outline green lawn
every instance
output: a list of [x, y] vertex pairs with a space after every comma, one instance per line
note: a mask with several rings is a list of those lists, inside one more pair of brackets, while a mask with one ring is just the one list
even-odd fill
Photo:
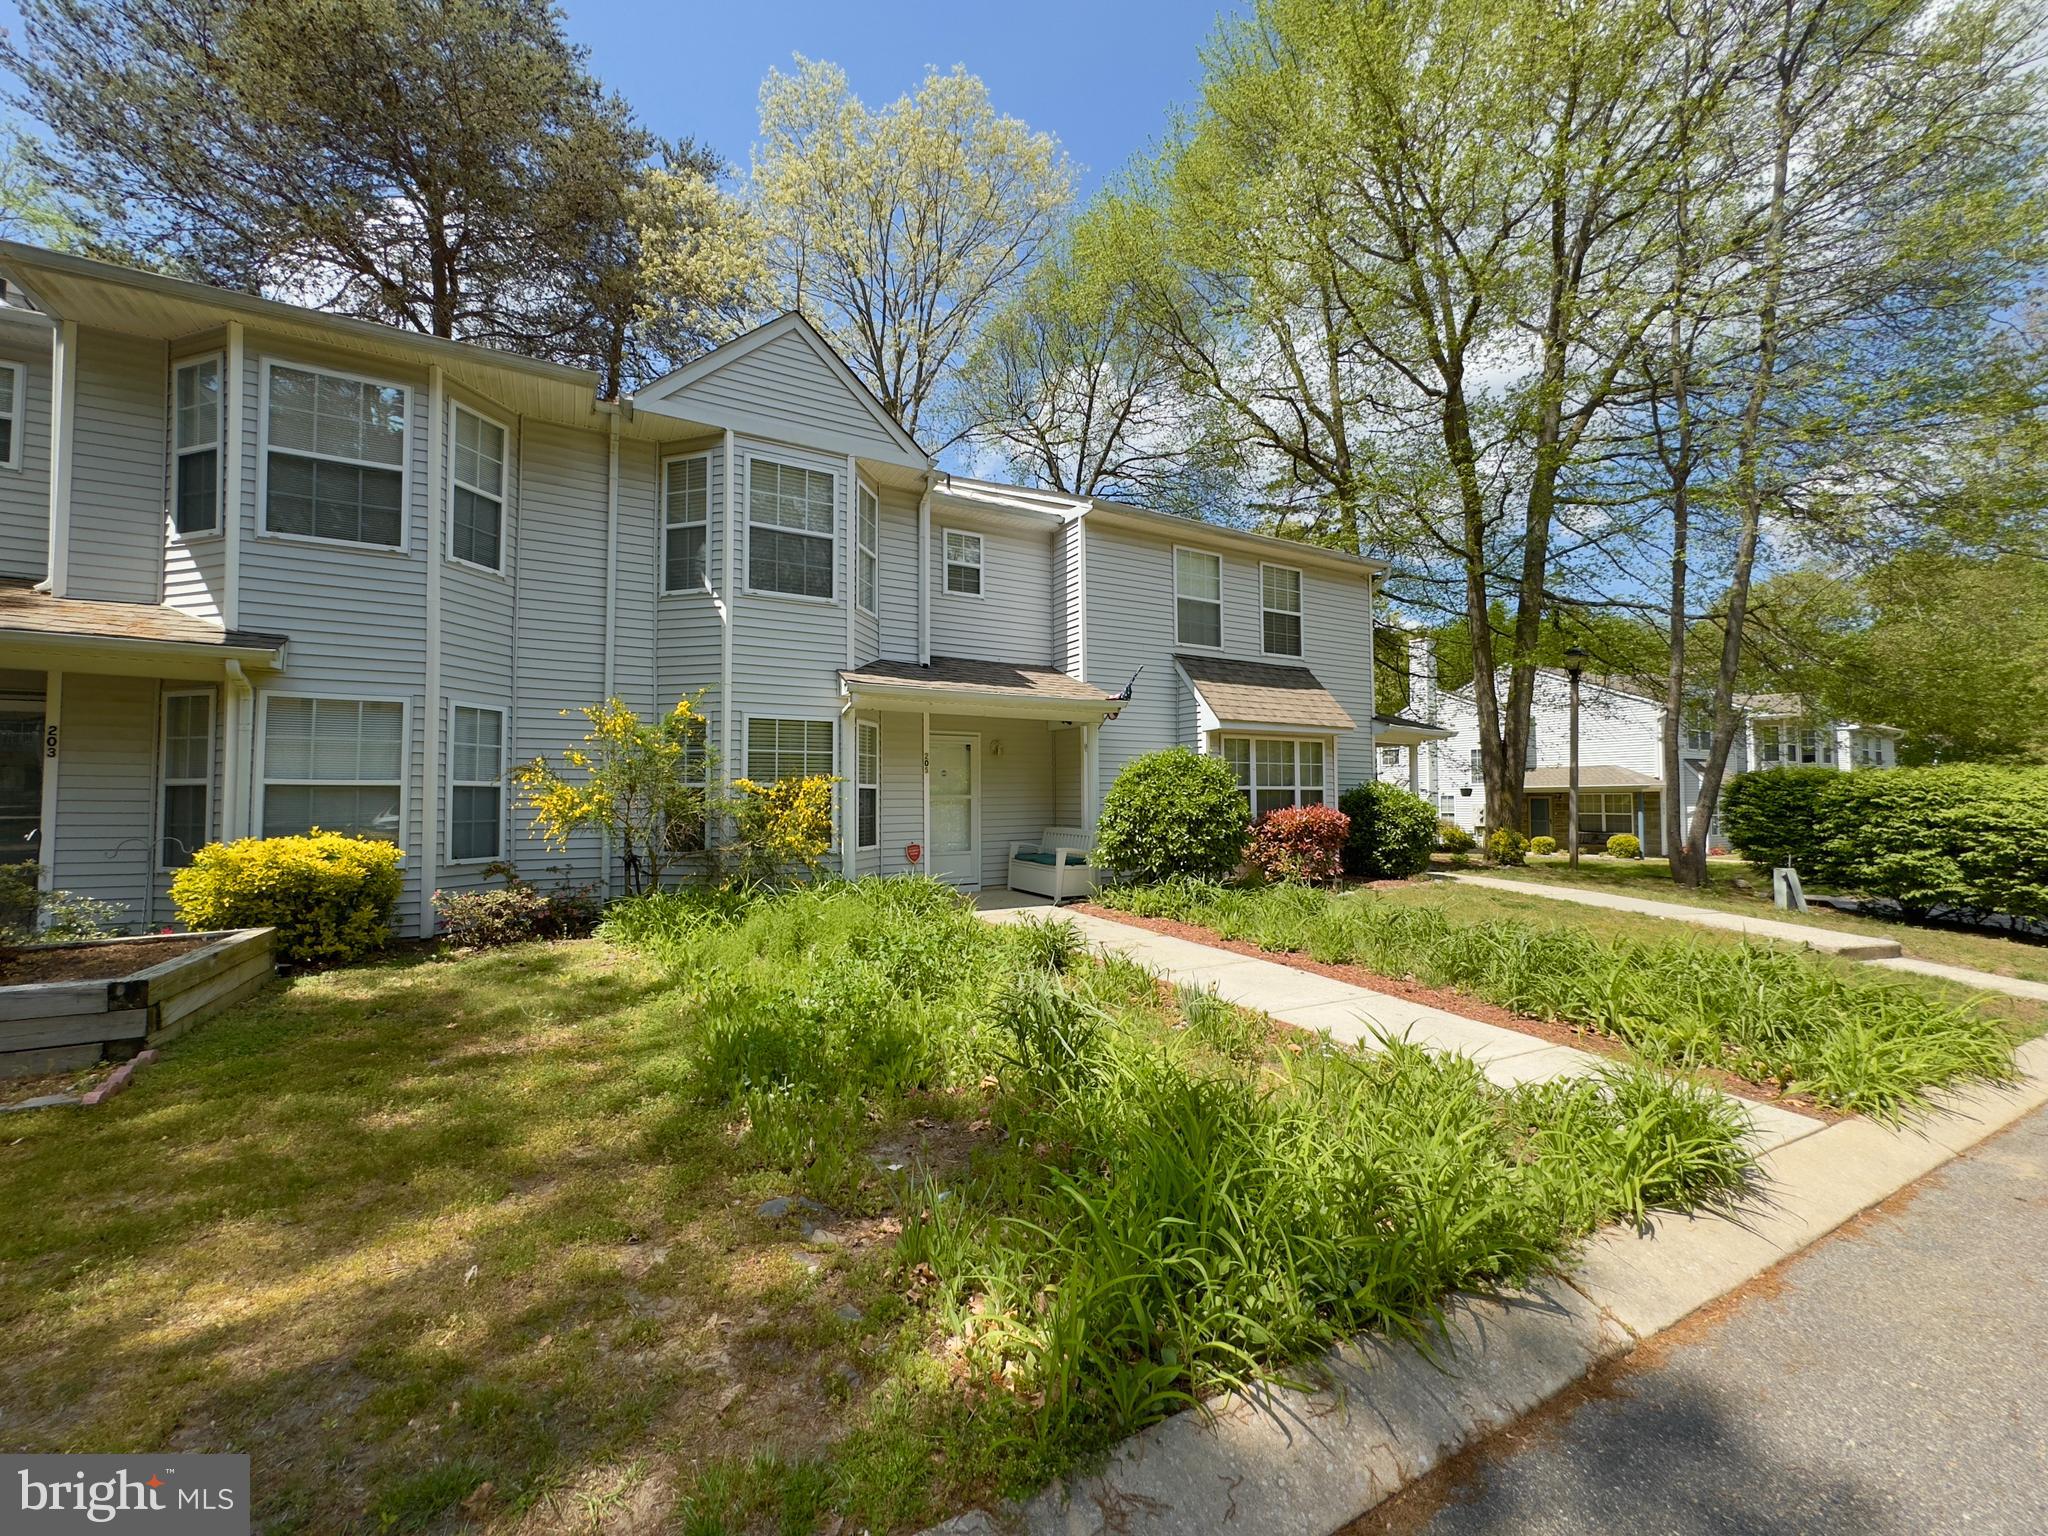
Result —
[[[2048, 943], [1918, 926], [1817, 908], [1804, 915], [1775, 909], [1769, 885], [1740, 861], [1710, 860], [1707, 888], [1687, 892], [1672, 882], [1666, 860], [1618, 860], [1583, 857], [1576, 873], [1563, 856], [1536, 858], [1524, 867], [1473, 866], [1471, 872], [1488, 876], [1610, 891], [1627, 895], [1898, 940], [1908, 956], [2035, 981], [2048, 982]], [[1736, 880], [1745, 881], [1751, 889], [1736, 889]]]
[[1505, 1092], [1456, 1059], [1332, 1048], [1205, 996], [1169, 994], [1129, 962], [1088, 963], [1070, 925], [991, 928], [925, 882], [889, 882], [727, 907], [664, 899], [619, 912], [607, 940], [383, 963], [298, 979], [194, 1032], [104, 1108], [11, 1118], [0, 1146], [1, 1439], [10, 1450], [241, 1449], [252, 1454], [257, 1521], [264, 1530], [786, 1531], [911, 1529], [997, 1494], [1018, 1494], [1176, 1406], [1361, 1329], [1416, 1330], [1447, 1290], [1525, 1278], [1604, 1220], [1725, 1196], [1747, 1177], [1728, 1101], [1646, 1073]]
[[1442, 882], [1336, 892], [1293, 886], [1234, 887], [1174, 881], [1108, 889], [1100, 899], [1137, 915], [1191, 923], [1236, 940], [1464, 992], [1529, 1018], [1570, 1024], [1620, 1040], [1648, 1062], [1681, 1069], [1711, 1068], [1841, 1109], [1891, 1118], [1919, 1109], [1933, 1087], [2010, 1075], [2012, 1044], [2044, 1027], [2041, 1005], [1997, 995], [1979, 1000], [1957, 986], [1649, 917]]

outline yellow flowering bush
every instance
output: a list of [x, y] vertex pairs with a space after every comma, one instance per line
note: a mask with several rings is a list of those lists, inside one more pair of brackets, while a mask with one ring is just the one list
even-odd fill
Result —
[[749, 872], [768, 879], [798, 867], [815, 877], [832, 843], [834, 825], [832, 788], [838, 778], [827, 775], [784, 778], [765, 785], [743, 777], [732, 782], [736, 795], [734, 815], [743, 864]]
[[580, 744], [564, 750], [561, 769], [542, 756], [514, 768], [513, 776], [533, 817], [533, 825], [550, 847], [566, 851], [574, 834], [587, 828], [607, 832], [617, 841], [626, 869], [629, 892], [659, 886], [663, 870], [699, 842], [709, 814], [713, 759], [708, 747], [708, 724], [699, 695], [679, 700], [673, 709], [650, 723], [616, 697], [580, 710], [590, 728]]
[[382, 947], [389, 937], [392, 913], [401, 890], [401, 849], [392, 842], [315, 830], [301, 836], [244, 839], [202, 847], [172, 881], [171, 894], [180, 922], [192, 930], [274, 926], [278, 958], [299, 963], [343, 963]]

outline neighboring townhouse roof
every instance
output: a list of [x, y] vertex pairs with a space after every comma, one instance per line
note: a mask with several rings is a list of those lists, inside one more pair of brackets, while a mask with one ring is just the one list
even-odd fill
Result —
[[1396, 746], [1448, 739], [1457, 734], [1453, 728], [1435, 725], [1400, 715], [1375, 714], [1373, 718], [1375, 739], [1378, 744]]
[[1050, 667], [970, 659], [933, 656], [928, 667], [912, 662], [879, 660], [838, 673], [845, 691], [856, 699], [913, 704], [930, 709], [950, 702], [976, 713], [1002, 713], [1054, 720], [1114, 713], [1122, 701], [1089, 684]]
[[[1604, 764], [1581, 764], [1579, 771], [1580, 789], [1641, 789], [1662, 790], [1662, 780], [1656, 776], [1620, 766]], [[1568, 790], [1570, 786], [1569, 766], [1541, 767], [1528, 771], [1524, 780], [1524, 790], [1555, 791]]]
[[23, 583], [0, 583], [0, 640], [5, 640], [8, 660], [58, 659], [80, 670], [96, 670], [88, 664], [94, 659], [117, 663], [126, 658], [148, 675], [173, 675], [147, 670], [151, 662], [209, 662], [216, 676], [221, 662], [234, 660], [268, 668], [280, 667], [286, 635], [226, 628], [191, 614], [161, 605], [58, 598]]
[[1357, 727], [1352, 717], [1308, 668], [1211, 656], [1176, 653], [1173, 660], [1218, 720], [1225, 725], [1307, 727], [1328, 731], [1350, 731]]

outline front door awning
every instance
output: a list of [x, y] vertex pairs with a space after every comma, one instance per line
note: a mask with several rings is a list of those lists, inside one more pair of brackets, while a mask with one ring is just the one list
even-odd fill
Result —
[[992, 715], [1074, 722], [1095, 722], [1115, 713], [1124, 701], [1056, 669], [1037, 665], [934, 656], [929, 664], [880, 660], [839, 673], [843, 691], [859, 705], [885, 709], [930, 711], [964, 715]]
[[287, 637], [279, 634], [231, 629], [169, 606], [55, 597], [25, 584], [0, 584], [0, 650], [11, 668], [199, 680], [219, 679], [228, 661], [256, 670], [282, 670]]

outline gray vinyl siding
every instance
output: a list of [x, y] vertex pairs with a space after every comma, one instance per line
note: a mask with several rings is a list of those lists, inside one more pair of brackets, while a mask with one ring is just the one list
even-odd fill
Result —
[[1083, 598], [1085, 519], [1075, 518], [1062, 525], [1053, 542], [1052, 577], [1054, 596], [1052, 664], [1070, 675], [1080, 676], [1085, 622]]
[[883, 773], [880, 802], [881, 845], [878, 866], [880, 873], [892, 875], [907, 873], [910, 867], [903, 854], [906, 846], [924, 841], [923, 716], [916, 714], [890, 712], [879, 716], [882, 726]]
[[[614, 662], [612, 693], [649, 720], [660, 707], [673, 707], [674, 699], [658, 700], [655, 688], [657, 658], [656, 607], [660, 573], [656, 553], [658, 526], [658, 455], [653, 444], [622, 440], [619, 445], [618, 472], [617, 582], [613, 590]], [[626, 889], [622, 857], [613, 867], [613, 890]]]
[[1083, 825], [1083, 759], [1080, 729], [1055, 729], [1051, 731], [1053, 788], [1053, 813], [1050, 825], [1077, 827]]
[[[1100, 731], [1099, 791], [1105, 794], [1123, 766], [1135, 757], [1175, 744], [1200, 748], [1196, 700], [1173, 666], [1176, 638], [1172, 538], [1097, 526], [1087, 529], [1087, 681], [1114, 693], [1142, 666], [1131, 703]], [[1363, 569], [1356, 576], [1303, 567], [1304, 655], [1300, 658], [1264, 656], [1259, 564], [1288, 562], [1254, 553], [1217, 548], [1222, 557], [1222, 655], [1244, 660], [1306, 665], [1356, 722], [1356, 730], [1336, 734], [1337, 792], [1373, 777], [1370, 585]]]
[[78, 332], [76, 414], [72, 435], [74, 454], [66, 592], [74, 597], [154, 604], [160, 598], [167, 442], [167, 350], [165, 343], [83, 328]]
[[155, 862], [153, 840], [158, 683], [153, 679], [74, 674], [65, 675], [61, 710], [58, 813], [55, 834], [56, 888], [122, 905], [124, 926], [137, 927], [149, 921], [148, 902]]
[[[914, 662], [919, 660], [918, 544], [919, 498], [911, 493], [884, 489], [880, 498], [879, 602], [881, 607], [878, 658]], [[863, 656], [856, 659], [862, 662], [875, 658]]]
[[[518, 662], [514, 758], [523, 761], [545, 754], [559, 762], [561, 751], [586, 730], [577, 712], [603, 698], [606, 597], [603, 551], [606, 508], [607, 443], [604, 435], [530, 423], [525, 426], [520, 473], [521, 540], [516, 589]], [[595, 833], [579, 834], [566, 852], [548, 848], [530, 829], [524, 816], [513, 816], [510, 848], [521, 868], [542, 885], [598, 883], [602, 872], [602, 844]]]
[[768, 436], [843, 455], [849, 453], [895, 462], [905, 458], [904, 450], [847, 378], [817, 354], [803, 337], [791, 331], [768, 342], [708, 373], [660, 405], [687, 417], [727, 425], [754, 436]]
[[[671, 708], [678, 699], [703, 693], [701, 706], [709, 718], [711, 743], [715, 752], [721, 739], [723, 700], [718, 696], [722, 672], [723, 626], [714, 597], [701, 590], [660, 594], [655, 601], [654, 689], [660, 708]], [[713, 587], [724, 592], [725, 504], [724, 457], [721, 443], [666, 446], [659, 458], [681, 457], [703, 451], [708, 458], [708, 515], [706, 570]], [[664, 514], [657, 508], [652, 575], [655, 591], [665, 580]]]
[[[934, 507], [932, 518], [932, 650], [935, 655], [1051, 666], [1054, 657], [1052, 538], [1044, 526], [1016, 524]], [[977, 534], [983, 539], [982, 593], [976, 598], [945, 591], [944, 540], [947, 529]]]
[[[268, 345], [252, 337], [244, 374], [246, 503], [240, 553], [239, 622], [242, 627], [290, 636], [289, 672], [258, 680], [258, 694], [396, 700], [406, 705], [408, 738], [404, 798], [404, 886], [395, 920], [399, 932], [414, 932], [431, 889], [421, 856], [424, 769], [428, 723], [425, 717], [427, 523], [430, 492], [427, 476], [428, 402], [424, 375], [323, 350]], [[408, 423], [405, 550], [271, 536], [262, 531], [263, 509], [256, 504], [257, 469], [262, 456], [261, 383], [265, 358], [302, 367], [331, 368], [407, 387]], [[261, 783], [253, 799], [253, 829], [264, 824]], [[255, 725], [259, 766], [263, 715], [259, 708]]]
[[41, 579], [47, 575], [49, 516], [50, 346], [48, 331], [23, 332], [11, 325], [0, 337], [0, 360], [21, 364], [25, 397], [18, 404], [16, 421], [21, 443], [17, 469], [0, 469], [0, 575]]

